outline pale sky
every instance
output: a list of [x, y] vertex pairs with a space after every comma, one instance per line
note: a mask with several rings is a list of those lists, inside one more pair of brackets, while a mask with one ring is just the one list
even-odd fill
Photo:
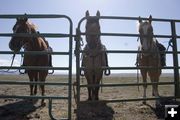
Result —
[[[57, 14], [66, 15], [70, 17], [73, 22], [73, 31], [74, 35], [78, 23], [80, 19], [84, 17], [86, 10], [89, 10], [90, 15], [95, 15], [98, 9], [102, 16], [115, 16], [138, 17], [147, 17], [151, 14], [153, 18], [178, 19], [180, 19], [180, 13], [179, 15], [180, 7], [180, 0], [1, 0], [0, 9], [0, 14], [25, 14], [23, 13], [32, 14]], [[136, 21], [109, 20], [100, 20], [101, 28], [101, 32], [112, 33], [128, 33], [137, 34]], [[29, 19], [37, 26], [38, 30], [42, 33], [66, 33], [69, 29], [69, 25], [67, 21], [63, 19]], [[110, 37], [101, 37], [102, 43], [106, 46], [108, 50], [136, 50], [139, 43], [135, 40], [138, 38], [116, 37], [108, 36]], [[112, 67], [122, 67], [128, 66], [135, 67], [134, 65], [136, 58], [136, 54], [108, 54], [109, 60], [109, 65]], [[54, 51], [58, 51], [62, 52], [68, 50], [68, 40], [59, 38], [47, 38], [50, 44]], [[171, 35], [171, 29], [170, 24], [159, 22], [153, 22], [154, 34], [160, 34]], [[0, 19], [0, 33], [12, 33], [12, 28], [15, 23], [15, 19]], [[67, 61], [68, 57], [55, 55], [57, 56], [53, 56], [53, 66], [59, 67], [63, 67], [68, 65]], [[0, 51], [9, 51], [8, 44], [10, 37], [0, 37]], [[11, 55], [0, 55], [0, 65], [10, 65]], [[172, 56], [167, 54], [167, 65], [172, 67]], [[167, 48], [169, 39], [158, 39]], [[180, 35], [180, 24], [177, 22], [176, 30], [177, 34]], [[15, 61], [15, 65], [19, 65], [20, 58], [17, 56]], [[73, 55], [73, 72], [75, 72], [75, 58]], [[82, 32], [84, 29], [84, 23], [81, 26]], [[178, 47], [180, 47], [180, 42], [178, 42]], [[125, 71], [118, 71], [119, 73]], [[135, 70], [132, 72], [136, 72]], [[74, 43], [73, 46], [74, 49]]]

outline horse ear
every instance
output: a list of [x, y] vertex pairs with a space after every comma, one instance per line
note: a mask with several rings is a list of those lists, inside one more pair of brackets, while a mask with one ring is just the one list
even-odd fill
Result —
[[87, 9], [86, 13], [86, 17], [90, 16], [89, 15], [89, 11]]
[[25, 17], [23, 19], [26, 23], [28, 19], [26, 12], [24, 15]]
[[150, 14], [149, 19], [149, 23], [153, 22], [152, 21], [152, 16]]
[[140, 24], [142, 21], [141, 17], [140, 18], [140, 15], [138, 19]]
[[97, 17], [100, 17], [100, 14], [99, 9], [96, 14]]

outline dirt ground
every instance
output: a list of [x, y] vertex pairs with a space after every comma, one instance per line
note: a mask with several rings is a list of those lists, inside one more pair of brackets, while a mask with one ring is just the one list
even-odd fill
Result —
[[[159, 105], [157, 106], [155, 101], [147, 101], [146, 105], [142, 104], [142, 101], [130, 102], [123, 102], [107, 103], [103, 102], [99, 103], [92, 103], [82, 102], [79, 106], [78, 112], [76, 106], [74, 99], [72, 97], [72, 120], [77, 120], [77, 116], [74, 112], [78, 113], [78, 120], [160, 120], [164, 118], [164, 106], [162, 105], [169, 104], [178, 104], [180, 103], [170, 99], [160, 99], [161, 106]], [[48, 105], [49, 101], [46, 99], [46, 106], [42, 107], [39, 100], [36, 99], [32, 100], [26, 99], [22, 99], [0, 98], [0, 120], [50, 120]], [[142, 88], [140, 85], [140, 91], [138, 91], [137, 86], [132, 87], [103, 87], [99, 94], [100, 96], [100, 100], [112, 100], [125, 99], [132, 98], [130, 99], [138, 98], [142, 98]], [[29, 85], [8, 85], [0, 84], [0, 96], [7, 95], [25, 96], [29, 95]], [[68, 104], [67, 100], [53, 100], [52, 109], [52, 114], [55, 119], [60, 119], [67, 118], [68, 114], [67, 109], [68, 111]], [[46, 86], [46, 96], [62, 96], [66, 97], [68, 93], [68, 88], [64, 86]], [[116, 76], [111, 76], [103, 78], [103, 83], [136, 83], [136, 77], [132, 76], [128, 77]], [[159, 87], [159, 91], [161, 96], [172, 96], [174, 93], [174, 85], [164, 85]], [[29, 81], [26, 75], [19, 76], [11, 75], [1, 75], [0, 80], [23, 81]], [[61, 81], [63, 82], [67, 81], [65, 76], [58, 75], [54, 75], [47, 78], [47, 82], [57, 82]], [[86, 88], [81, 88], [81, 101], [87, 101], [87, 92]], [[166, 76], [161, 78], [161, 82], [168, 82], [173, 81], [173, 76]], [[152, 97], [152, 90], [151, 86], [148, 86], [147, 95], [148, 97]], [[86, 84], [85, 79], [81, 77], [81, 84]], [[38, 95], [40, 95], [39, 88], [38, 90]]]

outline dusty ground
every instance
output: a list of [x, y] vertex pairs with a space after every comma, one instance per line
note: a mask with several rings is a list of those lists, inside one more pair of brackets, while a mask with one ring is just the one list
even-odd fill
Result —
[[[79, 112], [79, 120], [152, 120], [163, 119], [164, 115], [164, 109], [162, 106], [157, 108], [155, 101], [147, 101], [147, 105], [142, 104], [142, 100], [138, 102], [129, 102], [107, 103], [109, 104], [103, 103], [90, 103], [82, 102], [79, 107], [80, 107]], [[48, 100], [46, 100], [46, 106], [41, 108], [40, 100], [35, 100], [31, 101], [28, 99], [15, 99], [5, 98], [0, 100], [0, 120], [50, 120], [48, 109]], [[104, 87], [100, 93], [100, 99], [103, 100], [135, 98], [142, 98], [142, 87], [140, 87], [140, 91], [138, 91], [137, 87], [117, 87], [113, 88], [109, 87]], [[0, 84], [0, 95], [18, 95], [16, 96], [25, 95], [29, 95], [29, 85], [6, 85]], [[52, 113], [53, 117], [57, 119], [67, 118], [67, 100], [53, 100]], [[46, 96], [67, 96], [68, 90], [67, 92], [67, 87], [63, 86], [46, 86]], [[131, 76], [129, 77], [115, 76], [111, 76], [103, 79], [103, 83], [136, 83], [136, 77]], [[168, 85], [164, 86], [159, 86], [160, 95], [165, 96], [172, 96], [174, 93], [174, 89], [173, 85]], [[26, 75], [17, 76], [11, 75], [1, 75], [0, 80], [29, 81]], [[57, 82], [61, 81], [64, 82], [67, 80], [65, 76], [58, 75], [60, 76], [50, 76], [47, 78], [47, 82]], [[86, 88], [81, 88], [81, 100], [86, 102], [87, 96], [87, 92]], [[76, 105], [73, 98], [72, 100], [72, 118], [73, 120], [77, 119], [76, 114], [73, 112], [76, 111]], [[173, 81], [173, 77], [169, 76], [170, 77], [166, 76], [161, 78], [161, 82], [166, 81]], [[161, 100], [162, 105], [165, 104], [176, 104], [171, 100], [165, 100]], [[147, 92], [148, 97], [152, 97], [151, 92], [151, 85], [148, 88], [148, 94]], [[81, 79], [81, 84], [85, 84], [84, 78]], [[180, 103], [175, 103], [178, 104]]]

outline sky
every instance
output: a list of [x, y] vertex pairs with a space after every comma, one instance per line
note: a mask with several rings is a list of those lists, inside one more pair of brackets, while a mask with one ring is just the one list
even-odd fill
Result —
[[[180, 13], [179, 15], [180, 7], [180, 0], [1, 0], [0, 9], [0, 14], [55, 14], [66, 15], [70, 17], [73, 22], [73, 35], [77, 27], [78, 22], [85, 16], [85, 13], [88, 9], [91, 15], [95, 16], [98, 9], [100, 12], [101, 16], [111, 16], [140, 17], [149, 17], [150, 14], [154, 18], [176, 19], [180, 19]], [[101, 32], [112, 33], [128, 33], [137, 34], [137, 21], [111, 20], [100, 20]], [[28, 19], [37, 26], [37, 30], [43, 33], [68, 33], [69, 29], [69, 25], [66, 19]], [[138, 44], [136, 37], [132, 38], [123, 37], [101, 36], [102, 43], [105, 45], [108, 50], [137, 50]], [[112, 54], [108, 53], [109, 62], [109, 66], [114, 67], [135, 67], [136, 58], [136, 54]], [[68, 51], [68, 38], [46, 38], [55, 52], [61, 52]], [[171, 29], [170, 24], [159, 22], [154, 22], [152, 23], [154, 30], [154, 34], [161, 35], [171, 35]], [[12, 33], [12, 28], [16, 21], [15, 19], [0, 19], [0, 33]], [[53, 55], [53, 66], [58, 67], [64, 67], [68, 66], [68, 56], [63, 56]], [[0, 37], [0, 51], [10, 51], [8, 44], [11, 37]], [[9, 67], [12, 55], [0, 55], [0, 65]], [[160, 43], [161, 43], [167, 48], [169, 39], [161, 38], [157, 38]], [[167, 55], [167, 66], [172, 66], [173, 64], [172, 55]], [[20, 56], [16, 56], [14, 64], [16, 66], [20, 66]], [[176, 30], [178, 36], [180, 33], [180, 23], [176, 23]], [[130, 71], [124, 70], [126, 71], [121, 70], [117, 71], [113, 71], [118, 73], [125, 72], [137, 72], [134, 70]], [[75, 57], [73, 54], [73, 73], [75, 73]], [[85, 27], [83, 22], [81, 26], [81, 30], [83, 31]], [[178, 40], [178, 51], [180, 48], [180, 43]], [[164, 72], [172, 72], [169, 70], [164, 70]], [[73, 50], [75, 45], [73, 42]], [[172, 51], [171, 47], [169, 50]], [[84, 36], [83, 39], [85, 41]]]

